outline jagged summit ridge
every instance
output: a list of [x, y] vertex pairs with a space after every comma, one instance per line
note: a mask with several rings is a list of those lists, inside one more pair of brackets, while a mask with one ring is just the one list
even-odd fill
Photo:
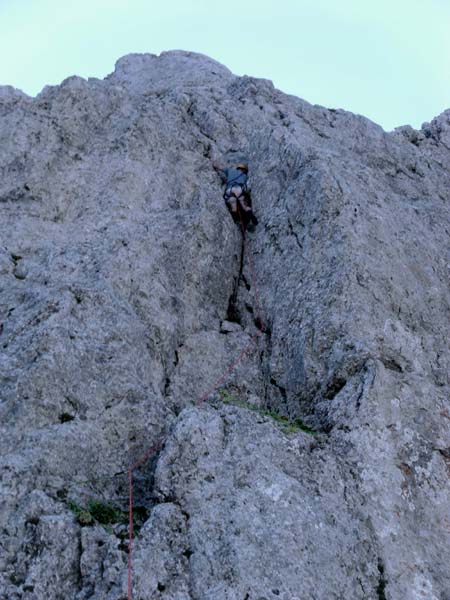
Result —
[[[121, 84], [130, 86], [135, 94], [141, 94], [159, 92], [175, 87], [206, 85], [221, 86], [221, 79], [225, 84], [235, 77], [230, 70], [219, 62], [201, 53], [182, 50], [172, 50], [163, 52], [159, 55], [149, 53], [130, 53], [117, 60], [114, 71], [105, 77], [105, 81], [111, 80]], [[0, 85], [0, 97], [4, 103], [19, 98], [32, 98], [18, 89], [8, 85]], [[447, 130], [449, 122], [448, 115], [448, 109], [431, 120], [431, 127]], [[418, 133], [410, 133], [414, 137], [429, 136], [430, 123], [423, 123], [421, 130], [416, 130], [407, 125], [396, 128]], [[76, 76], [69, 76], [61, 85], [67, 85], [71, 82], [87, 82], [84, 78]], [[46, 86], [39, 95], [57, 86]], [[95, 78], [89, 78], [89, 81], [102, 81]]]

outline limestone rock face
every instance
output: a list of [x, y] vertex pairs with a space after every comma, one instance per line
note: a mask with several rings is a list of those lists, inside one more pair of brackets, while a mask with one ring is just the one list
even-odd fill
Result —
[[[128, 527], [128, 468], [139, 461], [133, 472], [133, 598], [143, 600], [329, 600], [333, 599], [450, 600], [450, 347], [450, 111], [445, 112], [417, 131], [406, 125], [388, 133], [364, 117], [309, 104], [275, 89], [270, 81], [235, 76], [219, 63], [199, 54], [178, 52], [123, 57], [106, 80], [71, 78], [31, 98], [10, 87], [0, 87], [0, 599], [127, 599]], [[244, 158], [249, 162], [253, 204], [260, 223], [242, 247], [242, 234], [227, 214], [212, 160], [231, 164]]]

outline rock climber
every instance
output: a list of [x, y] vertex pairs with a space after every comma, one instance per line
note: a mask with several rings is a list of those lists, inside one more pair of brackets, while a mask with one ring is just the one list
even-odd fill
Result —
[[240, 212], [243, 218], [243, 223], [245, 227], [251, 222], [252, 226], [258, 225], [258, 221], [252, 210], [250, 191], [247, 184], [248, 174], [248, 165], [244, 162], [240, 162], [234, 167], [223, 168], [217, 162], [213, 161], [213, 167], [218, 173], [222, 180], [226, 185], [223, 197], [234, 222], [240, 224]]

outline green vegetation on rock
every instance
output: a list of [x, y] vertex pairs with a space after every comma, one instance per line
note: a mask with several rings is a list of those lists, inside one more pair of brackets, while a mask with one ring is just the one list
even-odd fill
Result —
[[283, 431], [288, 434], [300, 431], [313, 435], [315, 435], [317, 432], [308, 427], [298, 418], [293, 419], [291, 420], [287, 417], [266, 409], [259, 408], [248, 403], [231, 394], [231, 393], [225, 390], [221, 390], [219, 393], [223, 402], [226, 404], [231, 404], [238, 407], [250, 410], [264, 416], [272, 418], [276, 423], [280, 425]]

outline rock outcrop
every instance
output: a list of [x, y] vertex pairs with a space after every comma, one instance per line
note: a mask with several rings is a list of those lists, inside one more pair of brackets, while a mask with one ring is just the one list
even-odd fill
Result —
[[[269, 81], [235, 75], [205, 56], [178, 51], [123, 57], [105, 80], [72, 78], [31, 98], [9, 87], [0, 88], [0, 392], [1, 396], [0, 599], [127, 599], [128, 468], [155, 443], [157, 448], [134, 472], [133, 598], [144, 600], [383, 600], [450, 600], [450, 403], [448, 390], [450, 366], [450, 110], [416, 131], [406, 125], [388, 134], [367, 118], [310, 104], [276, 90]], [[247, 238], [241, 265], [241, 234], [227, 214], [211, 160], [233, 161], [243, 156], [249, 161], [253, 202], [261, 224]], [[217, 382], [256, 334], [256, 343], [203, 404], [197, 401]], [[265, 327], [257, 319], [259, 302]]]

